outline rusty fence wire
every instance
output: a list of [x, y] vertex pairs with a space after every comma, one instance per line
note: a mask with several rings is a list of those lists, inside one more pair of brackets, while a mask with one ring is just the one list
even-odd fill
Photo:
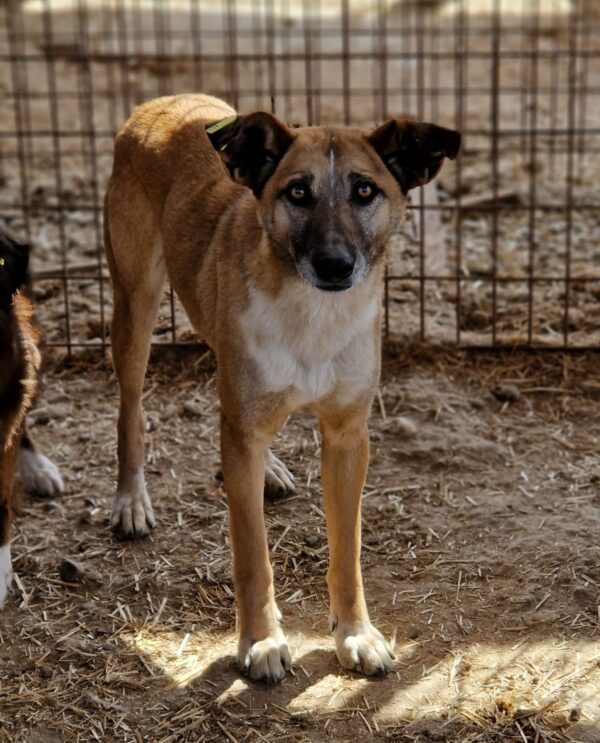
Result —
[[[600, 348], [600, 4], [592, 0], [174, 0], [11, 0], [0, 4], [0, 47], [3, 106], [0, 111], [0, 221], [34, 246], [35, 295], [47, 344], [67, 349], [108, 346], [111, 297], [102, 245], [102, 199], [111, 164], [113, 135], [138, 103], [159, 95], [200, 90], [226, 99], [243, 112], [269, 109], [292, 124], [350, 124], [369, 127], [395, 115], [413, 116], [458, 129], [465, 135], [461, 158], [445, 167], [438, 181], [413, 193], [407, 223], [391, 248], [385, 296], [385, 332], [392, 338], [476, 347]], [[166, 292], [154, 341], [173, 344], [198, 342], [176, 298]]]

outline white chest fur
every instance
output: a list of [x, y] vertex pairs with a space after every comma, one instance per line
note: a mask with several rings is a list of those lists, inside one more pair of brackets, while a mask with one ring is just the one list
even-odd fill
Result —
[[375, 356], [374, 322], [379, 310], [380, 300], [374, 278], [368, 278], [347, 292], [325, 293], [300, 280], [291, 282], [273, 298], [255, 287], [250, 288], [250, 304], [241, 319], [247, 351], [257, 365], [266, 392], [293, 391], [300, 405], [319, 400], [339, 388], [344, 397], [358, 394], [372, 385], [377, 363]]

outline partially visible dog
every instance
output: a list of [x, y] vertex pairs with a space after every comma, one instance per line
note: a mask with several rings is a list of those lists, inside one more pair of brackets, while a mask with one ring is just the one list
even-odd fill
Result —
[[15, 469], [18, 465], [24, 489], [38, 495], [53, 495], [62, 491], [63, 483], [57, 467], [45, 456], [37, 452], [34, 444], [26, 429], [25, 416], [31, 404], [36, 388], [37, 371], [40, 363], [40, 355], [37, 346], [38, 339], [33, 320], [32, 304], [24, 291], [27, 283], [29, 247], [18, 242], [6, 233], [0, 232], [0, 608], [4, 603], [12, 577], [10, 549], [10, 527], [12, 518]]

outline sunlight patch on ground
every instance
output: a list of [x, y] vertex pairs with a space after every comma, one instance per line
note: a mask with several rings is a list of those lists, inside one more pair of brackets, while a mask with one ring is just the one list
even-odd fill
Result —
[[[401, 720], [415, 720], [429, 717], [439, 719], [463, 716], [481, 724], [500, 713], [512, 717], [535, 713], [565, 721], [573, 713], [588, 723], [600, 723], [600, 641], [555, 641], [549, 640], [534, 643], [520, 642], [511, 647], [477, 644], [458, 649], [447, 655], [432, 668], [424, 669], [419, 680], [406, 682], [380, 710], [377, 718], [380, 723], [387, 724]], [[399, 677], [413, 678], [414, 669], [403, 674], [401, 667]]]
[[[294, 673], [283, 685], [293, 696], [286, 705], [289, 712], [322, 715], [350, 709], [366, 700], [373, 711], [375, 723], [383, 728], [401, 722], [466, 719], [483, 727], [497, 720], [525, 720], [537, 715], [552, 724], [563, 725], [578, 719], [585, 728], [596, 730], [600, 723], [600, 641], [587, 640], [569, 641], [549, 640], [533, 642], [520, 641], [511, 646], [478, 644], [461, 647], [445, 655], [434, 666], [420, 668], [418, 643], [396, 646], [397, 668], [386, 680], [376, 681], [338, 671], [331, 638], [290, 632], [290, 647], [294, 661]], [[224, 658], [235, 656], [237, 639], [233, 632], [217, 638], [201, 633], [182, 634], [147, 627], [122, 638], [132, 650], [144, 658], [144, 662], [165, 674], [173, 687], [184, 687], [206, 676], [212, 683], [225, 675], [225, 689], [215, 690], [217, 702], [222, 704], [258, 687], [240, 676], [231, 679], [232, 666], [223, 666]]]
[[214, 663], [221, 662], [225, 656], [235, 656], [238, 638], [232, 633], [218, 638], [200, 632], [181, 634], [170, 631], [162, 631], [146, 627], [133, 634], [120, 636], [132, 650], [142, 655], [147, 662], [156, 667], [172, 680], [172, 685], [176, 687], [185, 687], [206, 674]]
[[[335, 654], [334, 645], [331, 637], [305, 637], [293, 655], [296, 676], [304, 681], [303, 675], [308, 677], [307, 687], [289, 702], [287, 709], [293, 713], [306, 712], [320, 714], [342, 710], [352, 705], [352, 699], [368, 697], [373, 684], [377, 685], [379, 681], [341, 671]], [[314, 653], [321, 653], [325, 651], [331, 652], [329, 665], [336, 671], [311, 677], [305, 670], [306, 660]], [[407, 663], [414, 652], [415, 644], [411, 642], [403, 646], [395, 644], [394, 651], [398, 663]], [[394, 679], [393, 673], [388, 680]]]

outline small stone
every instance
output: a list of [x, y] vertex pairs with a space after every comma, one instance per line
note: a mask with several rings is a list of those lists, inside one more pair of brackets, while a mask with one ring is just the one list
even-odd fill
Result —
[[59, 421], [63, 420], [69, 415], [66, 404], [58, 403], [54, 405], [47, 405], [36, 410], [33, 410], [28, 414], [37, 425], [45, 426], [52, 421]]
[[584, 312], [577, 308], [572, 307], [568, 309], [567, 318], [567, 325], [569, 330], [576, 330], [580, 328], [583, 324], [584, 320]]
[[389, 430], [405, 438], [410, 438], [415, 436], [418, 431], [416, 424], [408, 418], [401, 416], [390, 419], [386, 423], [386, 430]]
[[88, 525], [92, 523], [91, 512], [88, 510], [84, 510], [80, 512], [78, 519], [78, 523], [82, 525]]
[[573, 590], [573, 598], [576, 603], [582, 608], [586, 608], [595, 604], [595, 595], [588, 589], [580, 587]]
[[174, 403], [169, 404], [162, 410], [161, 417], [163, 420], [167, 420], [175, 418], [178, 415], [179, 409]]
[[48, 679], [52, 678], [53, 674], [53, 670], [50, 667], [46, 666], [42, 666], [40, 667], [39, 668], [39, 673], [40, 677], [44, 679]]
[[508, 402], [513, 403], [518, 401], [521, 396], [520, 390], [514, 385], [501, 383], [490, 390], [496, 399], [501, 402]]
[[103, 327], [100, 318], [89, 318], [87, 321], [87, 329], [86, 333], [88, 339], [95, 338], [108, 337], [109, 333], [109, 329], [110, 325], [105, 321]]
[[190, 417], [201, 417], [204, 415], [204, 411], [201, 405], [193, 401], [186, 401], [183, 406], [183, 410], [184, 414]]
[[469, 403], [471, 407], [475, 410], [480, 410], [486, 407], [486, 403], [484, 399], [482, 398], [473, 398]]
[[148, 417], [145, 424], [145, 429], [147, 432], [151, 432], [155, 431], [158, 427], [158, 422], [156, 418], [152, 417]]
[[490, 326], [491, 320], [489, 314], [481, 310], [475, 310], [468, 319], [468, 324], [470, 327], [470, 329], [478, 330], [482, 330]]
[[310, 534], [312, 535], [308, 535], [305, 539], [305, 543], [309, 546], [315, 546], [319, 541], [319, 536], [315, 534]]
[[43, 503], [42, 507], [43, 511], [47, 513], [60, 512], [63, 510], [61, 505], [59, 503], [52, 501], [48, 501]]
[[82, 580], [85, 575], [85, 568], [79, 563], [70, 559], [64, 559], [59, 566], [59, 575], [61, 580], [65, 582], [77, 582]]
[[533, 610], [522, 614], [522, 620], [526, 627], [533, 627], [542, 624], [552, 624], [558, 622], [561, 616], [560, 611], [548, 610], [539, 610], [537, 611]]
[[44, 396], [48, 403], [52, 404], [69, 402], [70, 398], [64, 391], [59, 389], [60, 390], [49, 390], [44, 392]]

